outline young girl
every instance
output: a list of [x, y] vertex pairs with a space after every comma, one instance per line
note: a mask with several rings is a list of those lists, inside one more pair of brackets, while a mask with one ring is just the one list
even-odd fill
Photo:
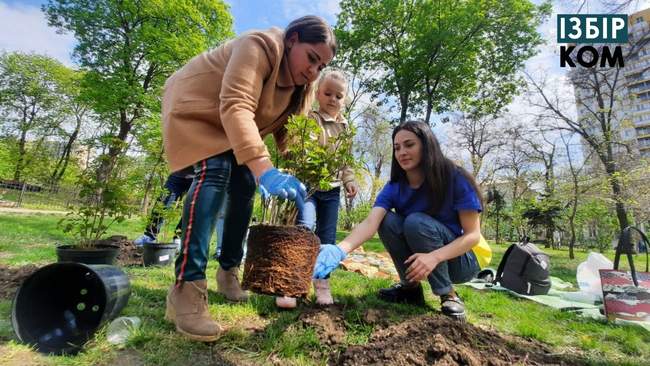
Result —
[[[339, 174], [337, 181], [333, 183], [334, 188], [327, 191], [317, 191], [306, 200], [303, 210], [299, 210], [298, 224], [314, 230], [322, 243], [335, 243], [341, 185], [345, 188], [347, 197], [352, 198], [357, 194], [358, 189], [352, 169], [344, 168]], [[347, 121], [341, 112], [347, 92], [347, 80], [343, 73], [336, 71], [330, 71], [322, 76], [319, 81], [316, 96], [319, 106], [318, 111], [313, 111], [308, 115], [317, 121], [322, 130], [318, 140], [324, 147], [327, 143], [328, 138], [338, 136], [347, 126]], [[314, 279], [314, 285], [316, 296], [316, 303], [320, 305], [329, 305], [334, 303], [330, 292], [328, 279]], [[297, 303], [295, 298], [279, 297], [275, 299], [277, 306], [283, 308], [295, 308]]]
[[313, 83], [336, 53], [336, 42], [333, 32], [322, 18], [307, 15], [291, 22], [284, 31], [275, 28], [247, 33], [213, 50], [195, 57], [168, 79], [165, 85], [162, 108], [164, 147], [172, 172], [192, 165], [196, 176], [185, 199], [182, 224], [182, 249], [175, 266], [176, 282], [168, 291], [166, 318], [175, 323], [177, 331], [194, 340], [213, 341], [219, 337], [222, 328], [210, 318], [207, 301], [206, 267], [208, 258], [208, 246], [218, 210], [226, 194], [229, 198], [226, 209], [222, 247], [219, 259], [220, 267], [216, 276], [218, 291], [231, 301], [245, 301], [247, 296], [240, 286], [238, 272], [243, 254], [242, 245], [252, 212], [256, 183], [263, 195], [273, 195], [295, 200], [298, 207], [302, 207], [306, 192], [304, 185], [295, 178], [274, 168], [262, 139], [265, 135], [273, 133], [279, 148], [285, 145], [285, 124], [290, 114], [307, 112], [311, 104], [310, 96]]
[[315, 269], [315, 278], [322, 278], [329, 274], [348, 254], [378, 232], [381, 240], [392, 258], [400, 277], [401, 282], [390, 288], [379, 290], [379, 297], [385, 301], [424, 304], [424, 297], [420, 281], [427, 278], [434, 293], [440, 297], [442, 313], [457, 318], [464, 318], [464, 305], [451, 284], [469, 281], [479, 270], [477, 258], [472, 249], [480, 240], [479, 214], [482, 208], [479, 188], [471, 175], [443, 155], [437, 140], [426, 123], [410, 121], [395, 128], [393, 132], [393, 154], [390, 180], [379, 194], [369, 216], [354, 229], [338, 246], [322, 245]]

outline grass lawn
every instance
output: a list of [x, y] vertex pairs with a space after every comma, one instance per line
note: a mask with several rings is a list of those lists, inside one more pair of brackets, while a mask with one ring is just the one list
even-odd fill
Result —
[[[176, 334], [173, 326], [163, 321], [166, 289], [174, 280], [172, 267], [154, 268], [128, 267], [126, 271], [131, 279], [132, 291], [130, 302], [121, 315], [141, 317], [143, 325], [124, 347], [119, 349], [106, 342], [105, 328], [101, 329], [80, 354], [73, 357], [43, 356], [16, 342], [10, 324], [11, 300], [0, 299], [0, 364], [89, 365], [173, 365], [188, 364], [199, 365], [218, 364], [217, 360], [223, 358], [239, 364], [326, 365], [329, 354], [346, 346], [366, 343], [374, 327], [362, 320], [366, 309], [382, 309], [394, 321], [420, 314], [435, 312], [439, 307], [438, 300], [427, 292], [428, 309], [384, 303], [376, 298], [377, 289], [390, 285], [390, 280], [369, 279], [357, 274], [336, 270], [331, 280], [334, 296], [344, 307], [346, 337], [343, 345], [332, 346], [321, 343], [315, 330], [298, 321], [303, 310], [277, 311], [272, 297], [253, 295], [247, 304], [231, 304], [212, 290], [209, 295], [210, 309], [213, 316], [229, 329], [221, 340], [213, 345], [191, 342]], [[613, 325], [603, 322], [581, 318], [498, 292], [480, 292], [463, 286], [458, 288], [467, 305], [470, 322], [503, 333], [535, 339], [548, 344], [557, 353], [582, 355], [592, 364], [646, 364], [650, 357], [650, 333], [638, 327]], [[55, 261], [54, 243], [71, 243], [55, 225], [61, 216], [47, 215], [12, 215], [0, 213], [0, 265], [19, 266], [31, 263], [46, 264]], [[552, 257], [552, 274], [575, 284], [575, 268], [588, 254], [577, 250], [577, 259], [569, 260], [567, 251], [546, 250]], [[110, 234], [123, 234], [133, 238], [140, 234], [142, 223], [139, 218], [113, 228]], [[214, 276], [218, 265], [212, 260], [208, 265], [209, 289], [216, 290]], [[383, 251], [382, 243], [375, 238], [364, 246], [367, 251]], [[495, 253], [493, 266], [497, 265], [507, 246], [492, 246]], [[339, 239], [346, 235], [340, 231]]]

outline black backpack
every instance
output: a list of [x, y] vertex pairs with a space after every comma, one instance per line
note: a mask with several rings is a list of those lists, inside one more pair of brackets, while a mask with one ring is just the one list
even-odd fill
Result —
[[549, 277], [550, 261], [549, 256], [538, 249], [534, 244], [523, 241], [524, 242], [511, 245], [505, 253], [499, 265], [494, 281], [502, 286], [520, 294], [529, 295], [543, 295], [549, 292], [551, 285], [551, 281]]

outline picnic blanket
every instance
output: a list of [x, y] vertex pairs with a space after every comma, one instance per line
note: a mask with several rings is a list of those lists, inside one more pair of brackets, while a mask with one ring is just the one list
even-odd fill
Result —
[[[475, 279], [462, 285], [468, 286], [480, 290], [484, 290], [505, 291], [516, 297], [523, 298], [529, 300], [563, 311], [571, 312], [582, 317], [591, 318], [599, 320], [606, 320], [605, 316], [599, 311], [602, 307], [602, 302], [595, 302], [593, 298], [578, 291], [567, 291], [573, 288], [572, 284], [556, 277], [551, 276], [552, 286], [547, 295], [536, 295], [532, 296], [520, 294], [501, 286], [486, 282], [480, 279]], [[629, 321], [620, 319], [616, 319], [615, 323], [640, 326], [650, 332], [650, 322]]]

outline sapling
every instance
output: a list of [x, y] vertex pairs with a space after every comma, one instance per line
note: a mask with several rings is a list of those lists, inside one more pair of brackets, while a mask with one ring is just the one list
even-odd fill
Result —
[[[322, 145], [319, 137], [321, 133], [321, 128], [315, 120], [307, 117], [294, 115], [290, 117], [286, 125], [288, 142], [287, 150], [278, 165], [285, 171], [295, 176], [308, 187], [307, 198], [318, 190], [329, 190], [341, 170], [355, 165], [351, 147], [355, 131], [351, 126], [343, 131], [335, 137], [329, 137], [326, 144]], [[273, 197], [262, 200], [262, 224], [273, 225], [294, 225], [297, 217], [297, 208], [294, 201]]]

